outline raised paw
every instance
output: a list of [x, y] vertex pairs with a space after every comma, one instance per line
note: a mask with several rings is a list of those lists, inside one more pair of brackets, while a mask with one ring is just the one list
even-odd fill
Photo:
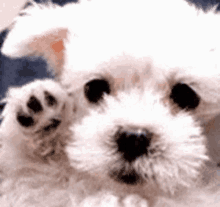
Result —
[[[53, 129], [55, 130], [60, 124], [61, 122], [60, 109], [58, 109], [58, 104], [57, 100], [54, 95], [53, 95], [45, 89], [45, 91], [43, 91], [43, 94], [37, 94], [31, 95], [26, 103], [26, 110], [22, 108], [17, 112], [17, 120], [20, 125], [27, 128], [39, 124], [39, 122], [42, 122], [44, 126], [40, 130], [46, 131], [50, 131]], [[49, 112], [48, 108], [51, 108], [52, 114], [51, 112], [50, 116], [46, 116], [46, 112], [47, 114]], [[44, 100], [40, 100], [39, 95], [44, 97], [40, 98]], [[62, 107], [65, 107], [64, 103]]]
[[65, 91], [59, 84], [52, 80], [46, 79], [48, 80], [38, 80], [24, 86], [20, 88], [13, 88], [9, 90], [9, 97], [10, 113], [13, 113], [15, 120], [20, 128], [20, 130], [25, 136], [31, 144], [40, 154], [45, 155], [54, 150], [55, 147], [62, 142], [65, 136], [60, 136], [64, 127], [66, 127], [69, 120], [71, 110], [67, 95]]

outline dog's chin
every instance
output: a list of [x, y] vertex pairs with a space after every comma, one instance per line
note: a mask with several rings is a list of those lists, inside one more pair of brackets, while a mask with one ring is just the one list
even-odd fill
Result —
[[113, 170], [113, 171], [109, 173], [109, 177], [115, 181], [121, 184], [125, 184], [131, 186], [135, 186], [139, 184], [143, 183], [143, 179], [141, 177], [135, 170], [131, 170], [128, 172], [127, 173], [124, 169], [120, 169], [118, 170]]

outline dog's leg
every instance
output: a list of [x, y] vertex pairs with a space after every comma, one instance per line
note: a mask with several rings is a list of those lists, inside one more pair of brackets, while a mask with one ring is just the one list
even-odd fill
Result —
[[[1, 128], [2, 137], [7, 142], [11, 142], [7, 145], [10, 146], [15, 145], [14, 150], [21, 150], [19, 147], [21, 142], [25, 144], [30, 151], [37, 155], [45, 158], [57, 153], [57, 152], [63, 148], [68, 137], [68, 131], [67, 127], [69, 123], [72, 111], [70, 106], [71, 104], [65, 91], [58, 83], [49, 79], [44, 80], [38, 80], [28, 84], [20, 88], [11, 88], [6, 98], [7, 104], [3, 113], [3, 120]], [[24, 151], [19, 153], [25, 153]]]

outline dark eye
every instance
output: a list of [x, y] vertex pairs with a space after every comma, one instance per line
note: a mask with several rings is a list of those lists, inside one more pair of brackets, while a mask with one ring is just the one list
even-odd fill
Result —
[[183, 83], [177, 83], [177, 84], [173, 86], [170, 96], [170, 97], [180, 108], [188, 110], [194, 109], [198, 106], [200, 102], [200, 98], [192, 88], [191, 88], [187, 85]]
[[101, 99], [102, 99], [104, 93], [109, 94], [110, 94], [110, 86], [108, 82], [106, 80], [102, 79], [96, 79], [89, 81], [84, 87], [84, 91], [85, 95], [90, 102], [92, 103], [96, 103]]

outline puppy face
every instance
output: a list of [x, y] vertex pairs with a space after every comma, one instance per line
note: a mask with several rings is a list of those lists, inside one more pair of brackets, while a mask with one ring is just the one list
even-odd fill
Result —
[[[93, 175], [106, 180], [112, 179], [113, 181], [123, 185], [134, 186], [145, 186], [154, 183], [159, 183], [161, 188], [166, 191], [172, 191], [178, 186], [189, 186], [198, 176], [204, 161], [207, 159], [203, 133], [196, 119], [195, 112], [199, 106], [201, 100], [197, 93], [187, 85], [181, 82], [170, 85], [176, 80], [172, 80], [167, 79], [156, 72], [157, 68], [152, 67], [147, 59], [143, 66], [134, 64], [139, 60], [133, 60], [132, 57], [122, 56], [118, 62], [109, 66], [100, 73], [85, 80], [80, 88], [80, 90], [73, 94], [74, 97], [81, 96], [75, 105], [83, 109], [76, 110], [76, 116], [83, 111], [83, 115], [79, 114], [77, 119], [71, 127], [72, 133], [74, 138], [73, 142], [69, 144], [66, 150], [73, 166], [79, 170], [88, 172]], [[144, 67], [146, 63], [149, 67]]]
[[207, 159], [204, 134], [201, 125], [208, 119], [219, 113], [219, 61], [218, 42], [219, 32], [213, 25], [218, 17], [211, 13], [198, 15], [197, 11], [182, 0], [170, 0], [165, 3], [161, 0], [153, 1], [139, 0], [135, 2], [122, 0], [118, 1], [104, 1], [94, 0], [94, 2], [83, 2], [79, 5], [71, 4], [61, 7], [50, 5], [29, 7], [13, 26], [3, 46], [3, 53], [15, 57], [30, 55], [41, 55], [45, 57], [52, 67], [60, 84], [65, 88], [73, 104], [74, 115], [71, 127], [72, 139], [66, 149], [71, 165], [79, 171], [86, 172], [99, 179], [130, 187], [143, 188], [150, 185], [158, 186], [164, 191], [173, 192], [178, 186], [190, 186], [199, 176], [204, 163]]

